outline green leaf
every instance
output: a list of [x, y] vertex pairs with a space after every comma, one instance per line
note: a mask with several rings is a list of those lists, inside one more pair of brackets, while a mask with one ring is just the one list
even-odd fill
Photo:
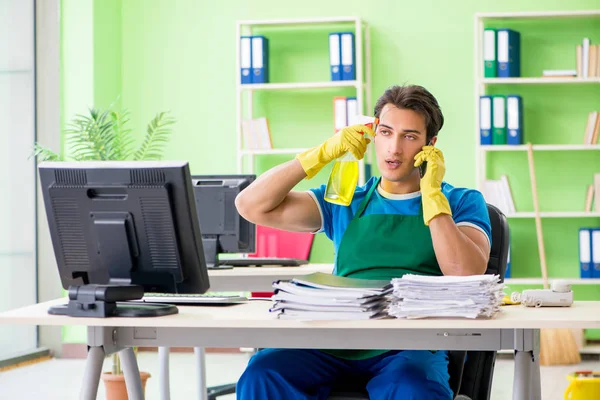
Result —
[[[149, 122], [144, 140], [138, 149], [134, 151], [133, 146], [135, 141], [131, 129], [127, 127], [131, 117], [128, 111], [116, 111], [112, 110], [114, 102], [108, 109], [104, 110], [97, 108], [89, 108], [87, 114], [77, 114], [69, 121], [64, 132], [66, 145], [70, 152], [70, 158], [79, 161], [104, 160], [158, 160], [162, 158], [164, 145], [169, 141], [171, 133], [171, 125], [175, 123], [174, 119], [169, 116], [167, 112], [160, 112]], [[40, 160], [65, 160], [62, 156], [36, 143], [33, 151], [30, 157], [36, 157]]]
[[79, 114], [74, 117], [69, 124], [65, 132], [65, 140], [69, 146], [73, 151], [73, 158], [76, 160], [106, 160], [110, 159], [112, 135], [112, 122], [109, 116], [109, 110], [103, 111], [93, 108], [89, 110], [89, 116]]
[[134, 155], [134, 160], [159, 160], [162, 158], [164, 145], [169, 139], [172, 132], [169, 126], [175, 124], [175, 119], [168, 116], [167, 112], [162, 112], [157, 114], [154, 118], [148, 125], [146, 135], [144, 140]]
[[129, 121], [129, 112], [126, 110], [122, 112], [111, 112], [112, 128], [112, 135], [110, 159], [117, 160], [127, 160], [131, 155], [132, 151], [131, 147], [134, 141], [131, 135], [131, 129], [127, 129], [126, 126]]
[[37, 157], [38, 161], [63, 161], [61, 156], [49, 149], [42, 146], [38, 143], [35, 143], [33, 151], [28, 158]]

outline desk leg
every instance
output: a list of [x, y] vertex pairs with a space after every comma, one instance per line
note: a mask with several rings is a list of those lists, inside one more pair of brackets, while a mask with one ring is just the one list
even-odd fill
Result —
[[144, 400], [144, 395], [138, 366], [136, 358], [132, 348], [127, 348], [119, 352], [119, 356], [121, 360], [124, 377], [125, 379], [128, 397], [131, 400]]
[[514, 371], [513, 396], [513, 400], [529, 400], [532, 392], [531, 377], [531, 372], [533, 368], [532, 353], [528, 351], [515, 351], [514, 362], [515, 362]]
[[159, 386], [160, 400], [170, 400], [170, 388], [169, 365], [169, 347], [158, 347], [159, 365]]
[[540, 366], [539, 348], [537, 354], [534, 350], [534, 360], [532, 364], [531, 375], [531, 388], [530, 399], [535, 400], [542, 400], [541, 393]]
[[80, 393], [80, 400], [95, 400], [97, 397], [97, 393], [105, 355], [103, 347], [89, 347], [85, 367], [82, 387]]
[[195, 347], [194, 349], [197, 368], [198, 384], [198, 400], [208, 400], [207, 392], [206, 377], [206, 373], [205, 352], [204, 348], [200, 347]]

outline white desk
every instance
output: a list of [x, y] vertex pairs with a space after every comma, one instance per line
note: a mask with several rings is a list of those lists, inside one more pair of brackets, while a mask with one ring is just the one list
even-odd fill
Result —
[[316, 272], [332, 273], [333, 269], [333, 264], [308, 264], [295, 267], [269, 267], [265, 266], [259, 267], [238, 267], [231, 269], [212, 269], [208, 271], [210, 283], [210, 291], [222, 292], [231, 291], [239, 291], [262, 292], [272, 291], [272, 282], [279, 279], [290, 279], [297, 276], [305, 275]]
[[[273, 290], [272, 283], [277, 280], [284, 279], [290, 279], [294, 277], [310, 274], [315, 272], [332, 273], [334, 264], [307, 264], [301, 266], [293, 267], [273, 266], [239, 267], [231, 269], [212, 269], [208, 271], [210, 283], [210, 291], [217, 292], [229, 292], [233, 291], [252, 292], [269, 292]], [[160, 369], [159, 374], [159, 388], [161, 400], [170, 400], [169, 359], [169, 347], [158, 347]], [[195, 347], [196, 363], [198, 374], [198, 400], [205, 400], [207, 396], [206, 389], [205, 348]]]
[[600, 328], [600, 302], [577, 302], [570, 308], [526, 308], [522, 306], [503, 307], [503, 313], [493, 320], [441, 319], [407, 320], [395, 319], [366, 321], [297, 321], [277, 320], [268, 310], [270, 302], [260, 301], [228, 307], [179, 307], [180, 314], [156, 318], [77, 318], [47, 315], [47, 307], [66, 301], [61, 299], [0, 313], [0, 324], [63, 325], [88, 325], [88, 355], [80, 399], [95, 399], [105, 354], [120, 351], [130, 400], [142, 400], [142, 393], [137, 364], [131, 346], [236, 347], [332, 348], [355, 349], [379, 349], [516, 350], [513, 395], [514, 400], [541, 399], [539, 375], [539, 328]]

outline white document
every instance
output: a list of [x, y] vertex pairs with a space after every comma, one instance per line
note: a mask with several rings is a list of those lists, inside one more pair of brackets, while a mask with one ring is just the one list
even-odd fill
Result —
[[424, 276], [408, 274], [400, 278], [392, 279], [393, 288], [392, 301], [389, 307], [388, 313], [397, 318], [424, 318], [437, 317], [490, 318], [500, 311], [500, 305], [504, 295], [503, 291], [504, 287], [497, 275], [447, 276]]

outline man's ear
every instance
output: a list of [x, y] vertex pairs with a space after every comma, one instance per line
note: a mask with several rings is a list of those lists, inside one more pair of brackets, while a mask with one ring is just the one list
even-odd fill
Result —
[[428, 145], [435, 146], [436, 143], [438, 138], [436, 137], [438, 136], [433, 136], [429, 141]]

